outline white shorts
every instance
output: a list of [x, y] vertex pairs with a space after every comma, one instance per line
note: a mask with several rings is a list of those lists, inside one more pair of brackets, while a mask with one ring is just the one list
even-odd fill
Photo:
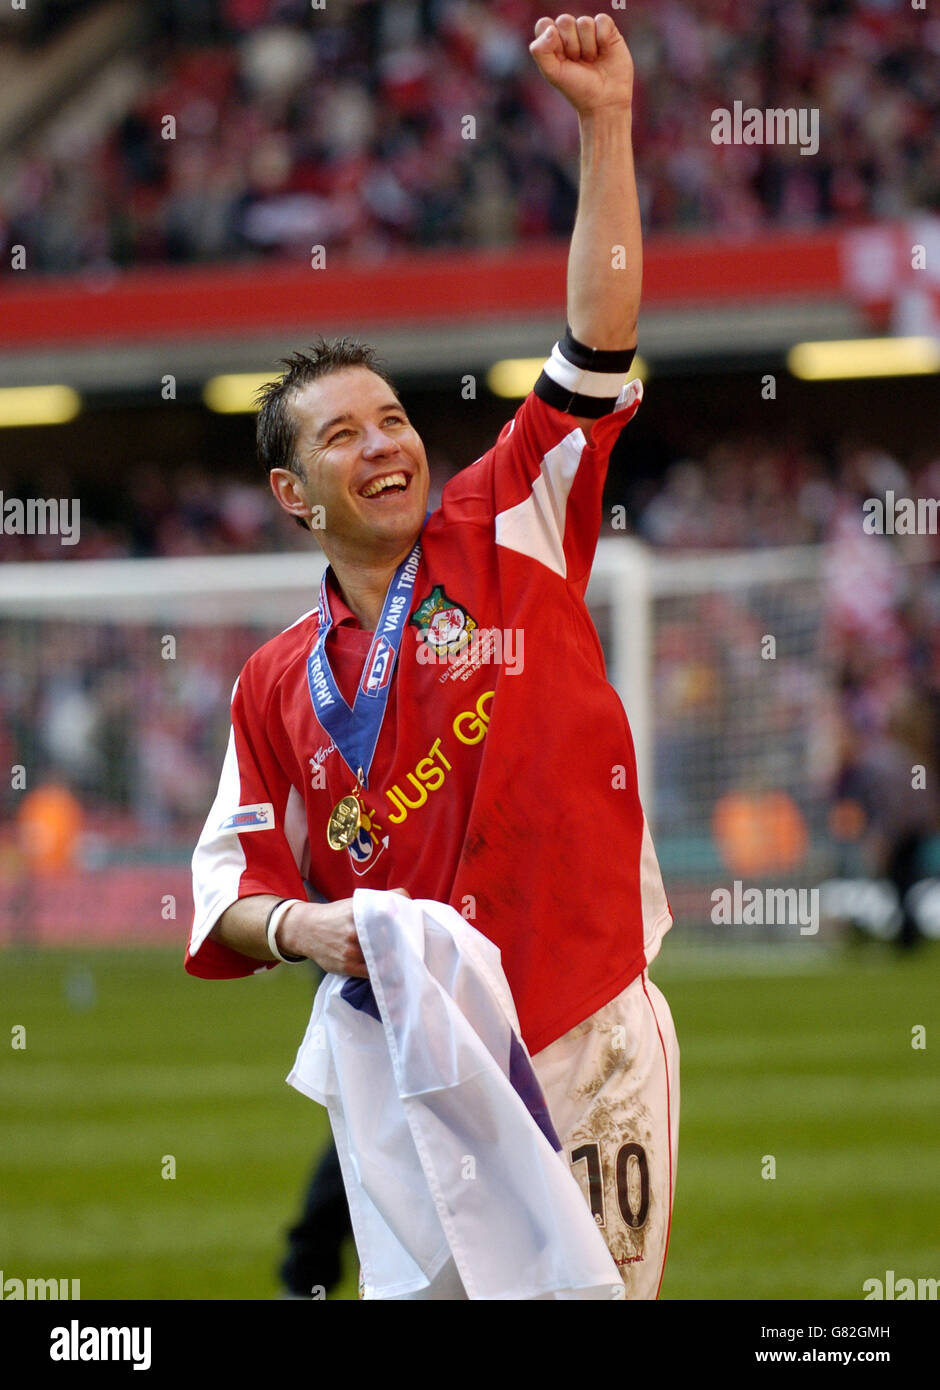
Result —
[[672, 1018], [666, 999], [644, 971], [619, 996], [531, 1058], [567, 1157], [621, 1273], [627, 1299], [655, 1300], [661, 1284], [668, 1245], [677, 1163], [679, 1096], [679, 1050]]

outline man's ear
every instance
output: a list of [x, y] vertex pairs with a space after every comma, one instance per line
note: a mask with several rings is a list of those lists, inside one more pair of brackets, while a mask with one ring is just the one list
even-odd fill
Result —
[[280, 506], [307, 527], [312, 508], [304, 499], [301, 489], [301, 479], [292, 471], [282, 468], [270, 469], [269, 482], [273, 493]]

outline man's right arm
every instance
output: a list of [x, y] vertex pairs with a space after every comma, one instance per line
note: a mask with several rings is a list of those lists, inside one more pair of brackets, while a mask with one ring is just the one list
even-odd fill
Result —
[[301, 827], [306, 815], [271, 742], [268, 732], [264, 684], [258, 689], [256, 672], [250, 662], [243, 670], [233, 692], [231, 732], [216, 797], [193, 855], [194, 920], [186, 962], [188, 972], [212, 979], [250, 975], [253, 962], [269, 967], [277, 961], [267, 945], [266, 926], [271, 908], [285, 897], [296, 900], [278, 924], [276, 943], [282, 955], [310, 958], [325, 971], [365, 977], [367, 973], [356, 933], [351, 897], [330, 903], [308, 903], [303, 871], [305, 852]]
[[[295, 902], [281, 918], [276, 931], [276, 942], [283, 955], [305, 957], [314, 961], [324, 972], [366, 978], [368, 973], [356, 931], [352, 897], [328, 903]], [[273, 895], [253, 895], [238, 900], [221, 915], [209, 937], [250, 958], [265, 962], [276, 960], [267, 946], [266, 927], [268, 915], [279, 899]], [[409, 897], [408, 890], [397, 888], [391, 891]]]
[[[306, 957], [314, 961], [326, 972], [366, 978], [368, 974], [355, 927], [352, 898], [329, 903], [295, 902], [281, 918], [275, 937], [282, 955]], [[266, 938], [266, 923], [271, 910], [279, 900], [275, 895], [254, 895], [241, 898], [224, 911], [209, 934], [211, 939], [248, 957], [267, 963], [276, 959], [269, 950]]]
[[[266, 930], [270, 910], [286, 897], [295, 900], [278, 922], [275, 942], [282, 956], [310, 958], [326, 972], [366, 978], [368, 974], [358, 939], [351, 897], [330, 902], [307, 902], [304, 874], [315, 880], [315, 866], [306, 865], [304, 811], [269, 737], [263, 689], [254, 687], [256, 674], [248, 663], [236, 684], [232, 700], [232, 729], [216, 798], [193, 856], [194, 920], [186, 966], [190, 973], [216, 978], [250, 974], [250, 961], [270, 967], [278, 960], [268, 947]], [[212, 960], [204, 964], [198, 950], [211, 943]], [[288, 836], [288, 820], [294, 825]], [[408, 896], [405, 889], [392, 890]]]

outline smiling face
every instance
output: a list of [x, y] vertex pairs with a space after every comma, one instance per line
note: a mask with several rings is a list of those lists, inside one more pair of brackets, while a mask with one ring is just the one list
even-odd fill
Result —
[[370, 369], [358, 366], [333, 371], [301, 388], [288, 402], [297, 427], [294, 456], [305, 477], [281, 468], [271, 470], [271, 485], [281, 505], [296, 515], [309, 517], [314, 507], [323, 507], [323, 526], [314, 530], [329, 558], [396, 559], [410, 549], [421, 530], [426, 514], [429, 478], [425, 448], [390, 386]]

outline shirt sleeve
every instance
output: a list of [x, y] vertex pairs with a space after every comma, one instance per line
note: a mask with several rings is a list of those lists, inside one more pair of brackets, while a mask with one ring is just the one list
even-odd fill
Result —
[[[590, 370], [582, 354], [594, 352], [570, 340], [570, 331], [554, 348], [534, 388], [502, 430], [493, 448], [446, 485], [442, 501], [443, 517], [483, 522], [494, 527], [496, 544], [536, 560], [584, 594], [600, 531], [602, 502], [610, 452], [623, 426], [633, 417], [643, 397], [640, 380], [623, 381], [634, 352], [595, 353], [605, 371]], [[593, 418], [590, 444], [573, 416]]]
[[184, 966], [188, 973], [206, 978], [238, 978], [275, 967], [276, 962], [260, 962], [208, 938], [221, 913], [241, 898], [262, 894], [306, 900], [308, 896], [303, 878], [303, 862], [306, 855], [306, 821], [302, 801], [273, 752], [262, 718], [254, 709], [244, 671], [233, 692], [231, 729], [217, 793], [192, 859], [194, 918]]

